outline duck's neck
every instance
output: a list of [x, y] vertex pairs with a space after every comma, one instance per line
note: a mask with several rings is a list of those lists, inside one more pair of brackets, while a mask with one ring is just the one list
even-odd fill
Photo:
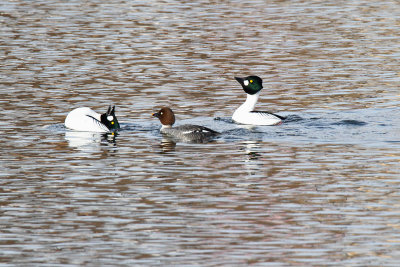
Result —
[[245, 102], [239, 107], [240, 110], [247, 111], [253, 111], [258, 100], [260, 92], [257, 93], [253, 95], [247, 94], [247, 98]]

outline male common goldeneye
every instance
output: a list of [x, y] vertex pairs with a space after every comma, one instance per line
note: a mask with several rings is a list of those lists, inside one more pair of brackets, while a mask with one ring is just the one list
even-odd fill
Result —
[[182, 125], [175, 127], [171, 127], [175, 122], [175, 117], [173, 112], [169, 107], [164, 107], [158, 112], [151, 115], [158, 118], [162, 124], [160, 132], [169, 136], [179, 139], [183, 141], [187, 141], [191, 142], [192, 141], [199, 142], [206, 141], [220, 133], [218, 132], [203, 126], [193, 125]]
[[245, 102], [236, 110], [232, 116], [232, 118], [235, 122], [243, 124], [256, 125], [276, 125], [280, 123], [286, 118], [269, 112], [261, 111], [254, 111], [255, 106], [259, 97], [260, 92], [262, 88], [262, 79], [257, 76], [249, 76], [244, 78], [235, 77], [236, 80], [242, 85], [243, 89], [247, 94], [247, 98]]
[[105, 133], [109, 132], [113, 132], [119, 129], [120, 127], [119, 123], [115, 114], [115, 107], [110, 105], [106, 113], [102, 114], [99, 114], [87, 107], [76, 108], [70, 112], [67, 116], [65, 120], [65, 126], [70, 129], [78, 131], [98, 132]]

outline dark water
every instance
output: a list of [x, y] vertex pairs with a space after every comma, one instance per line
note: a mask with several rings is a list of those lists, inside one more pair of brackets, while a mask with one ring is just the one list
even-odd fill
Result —
[[[2, 145], [0, 183], [0, 263], [5, 266], [106, 265], [151, 266], [397, 266], [400, 259], [400, 136], [400, 68], [399, 64], [400, 4], [394, 1], [119, 1], [7, 1], [0, 3], [0, 100]], [[229, 118], [245, 98], [240, 86], [232, 77], [258, 74], [265, 82], [257, 108], [270, 110], [289, 117], [286, 123], [273, 127], [247, 127], [233, 124]], [[196, 123], [224, 132], [220, 137], [207, 144], [174, 143], [158, 134], [159, 122], [150, 115], [166, 104], [176, 111], [177, 124]], [[122, 130], [115, 136], [66, 131], [62, 124], [67, 113], [75, 107], [88, 106], [103, 113], [111, 102], [115, 104]]]

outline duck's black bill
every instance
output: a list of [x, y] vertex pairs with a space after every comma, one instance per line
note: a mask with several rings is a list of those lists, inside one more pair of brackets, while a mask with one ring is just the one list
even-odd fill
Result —
[[238, 77], [234, 77], [243, 87], [244, 82], [244, 78]]

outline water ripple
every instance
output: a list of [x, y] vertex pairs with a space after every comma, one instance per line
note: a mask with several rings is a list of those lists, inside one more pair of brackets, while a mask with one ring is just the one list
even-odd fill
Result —
[[[336, 1], [228, 1], [61, 1], [6, 1], [0, 4], [0, 60], [0, 97], [2, 146], [0, 182], [1, 262], [10, 265], [106, 265], [265, 266], [377, 265], [397, 267], [400, 235], [398, 219], [400, 142], [398, 38], [400, 7], [394, 2], [353, 1], [344, 3]], [[246, 98], [233, 76], [261, 75], [264, 87], [257, 107], [289, 116], [284, 124], [272, 127], [249, 127], [232, 123], [231, 114]], [[63, 123], [68, 112], [77, 107], [86, 106], [100, 112], [111, 103], [116, 105], [122, 131], [115, 135], [73, 132], [64, 128]], [[187, 123], [200, 124], [222, 132], [221, 136], [206, 144], [184, 143], [166, 139], [159, 133], [160, 123], [150, 115], [161, 106], [171, 106], [176, 113], [177, 125]]]

